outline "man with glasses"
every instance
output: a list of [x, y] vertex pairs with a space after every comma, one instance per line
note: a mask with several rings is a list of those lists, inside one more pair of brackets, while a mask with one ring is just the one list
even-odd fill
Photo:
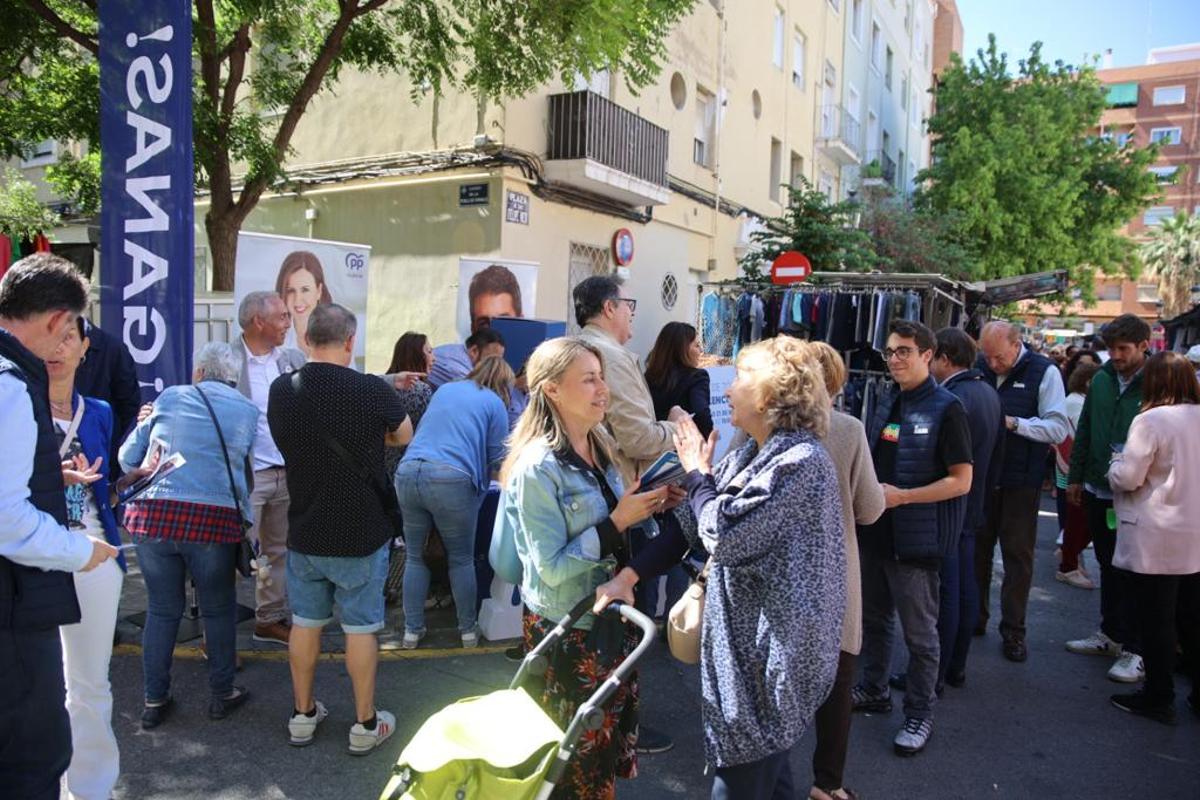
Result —
[[973, 474], [971, 436], [966, 413], [958, 398], [935, 381], [929, 371], [936, 343], [932, 331], [918, 322], [893, 320], [884, 353], [895, 386], [879, 403], [868, 433], [877, 478], [884, 487], [887, 509], [877, 523], [859, 529], [863, 604], [863, 681], [852, 690], [853, 710], [888, 714], [892, 708], [888, 679], [892, 657], [892, 619], [898, 615], [909, 654], [904, 709], [905, 722], [893, 741], [896, 754], [908, 756], [921, 752], [930, 738], [939, 670], [939, 570], [943, 558], [950, 555], [962, 525]]
[[975, 633], [982, 636], [988, 623], [993, 560], [996, 541], [1000, 543], [1004, 572], [1001, 594], [1001, 620], [1002, 652], [1009, 661], [1024, 662], [1028, 654], [1026, 644], [1026, 612], [1032, 581], [1039, 505], [1050, 446], [1063, 442], [1071, 429], [1065, 411], [1065, 392], [1061, 374], [1050, 359], [1023, 346], [1017, 326], [997, 320], [984, 326], [980, 339], [981, 355], [978, 366], [985, 379], [997, 387], [1005, 420], [1004, 453], [996, 474], [997, 486], [989, 491], [985, 508], [985, 523], [979, 530], [975, 559], [981, 611]]
[[[604, 378], [610, 391], [606, 423], [618, 446], [619, 465], [624, 483], [628, 487], [644, 469], [663, 453], [673, 449], [674, 422], [688, 414], [676, 405], [670, 410], [667, 421], [657, 421], [651, 395], [637, 356], [625, 347], [633, 335], [632, 327], [637, 301], [626, 296], [620, 280], [612, 276], [592, 276], [579, 283], [573, 290], [574, 309], [577, 322], [581, 327], [580, 337], [600, 349], [604, 360]], [[641, 725], [636, 749], [642, 753], [664, 752], [673, 746], [672, 738], [657, 730]], [[636, 549], [638, 543], [635, 535], [632, 543]]]

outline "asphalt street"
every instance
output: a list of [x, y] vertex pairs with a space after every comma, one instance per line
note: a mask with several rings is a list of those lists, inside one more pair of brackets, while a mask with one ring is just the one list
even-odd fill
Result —
[[[911, 759], [894, 756], [891, 740], [902, 721], [898, 701], [892, 715], [855, 717], [846, 781], [863, 798], [1200, 798], [1200, 721], [1179, 701], [1179, 726], [1171, 727], [1128, 715], [1110, 706], [1107, 696], [1125, 688], [1105, 679], [1110, 660], [1066, 653], [1063, 641], [1088, 634], [1096, 627], [1099, 596], [1053, 581], [1055, 524], [1048, 499], [1041, 514], [1036, 578], [1030, 606], [1028, 663], [1014, 664], [1003, 660], [996, 631], [974, 641], [965, 688], [950, 688], [935, 710], [934, 734], [927, 751]], [[285, 725], [291, 706], [289, 675], [282, 648], [252, 653], [237, 681], [254, 692], [250, 702], [230, 718], [216, 723], [205, 716], [206, 686], [204, 663], [196, 658], [177, 658], [174, 672], [175, 714], [155, 732], [140, 732], [141, 664], [126, 647], [113, 660], [114, 721], [123, 759], [117, 799], [376, 798], [399, 752], [423, 720], [449, 702], [505, 686], [516, 668], [497, 652], [383, 660], [378, 673], [378, 705], [396, 713], [399, 730], [389, 743], [368, 757], [354, 758], [346, 753], [346, 730], [353, 720], [349, 681], [342, 664], [332, 659], [318, 667], [317, 694], [332, 711], [312, 746], [298, 750], [287, 745]], [[641, 757], [639, 778], [618, 784], [618, 797], [634, 800], [707, 797], [711, 780], [703, 772], [698, 670], [672, 661], [664, 646], [656, 646], [642, 666], [643, 720], [672, 733], [678, 745], [669, 753]], [[808, 787], [812, 734], [798, 746], [792, 767], [800, 786]], [[1097, 573], [1089, 550], [1086, 563]]]

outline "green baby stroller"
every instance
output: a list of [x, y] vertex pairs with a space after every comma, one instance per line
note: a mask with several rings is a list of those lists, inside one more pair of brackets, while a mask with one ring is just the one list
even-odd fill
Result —
[[508, 689], [454, 703], [427, 719], [401, 754], [379, 800], [547, 800], [574, 753], [583, 732], [598, 729], [603, 721], [603, 706], [613, 696], [658, 633], [652, 620], [631, 607], [617, 601], [604, 610], [641, 629], [641, 639], [634, 650], [578, 710], [564, 733], [523, 688], [526, 677], [544, 675], [548, 665], [547, 654], [574, 624], [589, 611], [594, 601], [590, 597], [580, 602], [524, 659]]

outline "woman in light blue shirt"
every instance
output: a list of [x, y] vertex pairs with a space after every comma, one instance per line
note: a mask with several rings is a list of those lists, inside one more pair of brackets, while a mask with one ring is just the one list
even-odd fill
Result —
[[415, 650], [425, 633], [424, 603], [429, 590], [430, 572], [423, 559], [424, 545], [431, 529], [436, 527], [445, 545], [453, 594], [463, 646], [470, 648], [478, 645], [474, 550], [478, 513], [494, 472], [499, 468], [509, 427], [506, 407], [515, 376], [502, 357], [483, 358], [466, 379], [445, 384], [436, 390], [396, 473], [395, 484], [403, 518], [407, 554], [403, 584], [405, 631], [401, 647]]
[[[592, 595], [629, 557], [627, 532], [670, 504], [667, 488], [626, 495], [613, 459], [614, 446], [602, 429], [609, 401], [600, 350], [578, 338], [559, 338], [541, 344], [528, 360], [529, 404], [519, 420], [501, 476], [503, 488], [494, 538], [514, 544], [521, 566], [521, 593], [526, 608], [524, 620], [525, 644], [531, 650], [581, 599]], [[533, 694], [555, 721], [565, 727], [593, 687], [605, 681], [637, 643], [632, 631], [611, 618], [597, 621], [590, 613], [564, 637], [552, 655], [542, 692]], [[602, 726], [570, 763], [554, 795], [582, 800], [612, 797], [616, 778], [636, 775], [637, 681], [623, 684], [605, 710]], [[615, 623], [616, 630], [604, 630], [607, 623]]]

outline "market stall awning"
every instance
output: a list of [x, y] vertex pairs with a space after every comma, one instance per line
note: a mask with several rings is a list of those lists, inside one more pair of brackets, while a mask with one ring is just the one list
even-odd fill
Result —
[[1064, 269], [968, 284], [968, 287], [977, 302], [989, 305], [999, 305], [1059, 293], [1065, 292], [1068, 284], [1068, 274]]

